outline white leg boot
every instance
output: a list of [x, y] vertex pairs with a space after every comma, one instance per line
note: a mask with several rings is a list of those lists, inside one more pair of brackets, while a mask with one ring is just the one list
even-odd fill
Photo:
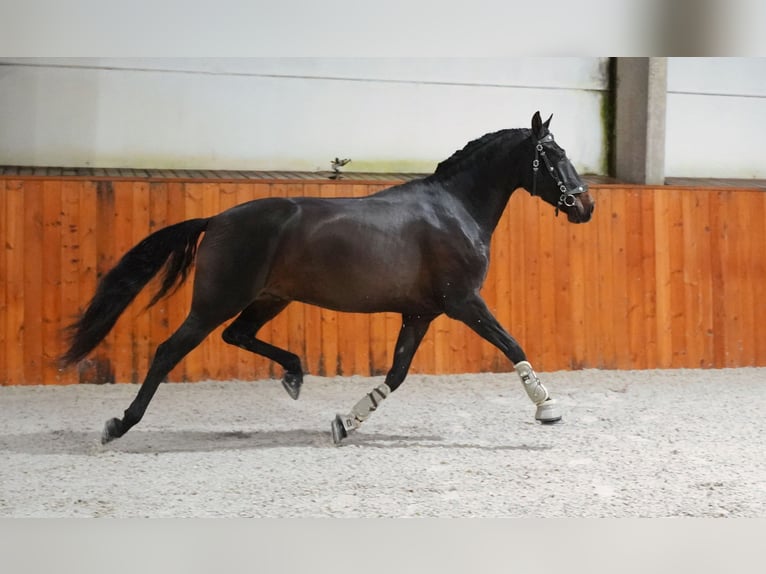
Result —
[[521, 380], [525, 390], [531, 400], [537, 407], [535, 419], [543, 423], [553, 423], [559, 421], [562, 417], [560, 409], [556, 401], [551, 399], [547, 390], [540, 381], [529, 362], [525, 361], [521, 361], [515, 365], [515, 369]]
[[378, 407], [381, 402], [387, 398], [391, 391], [387, 384], [383, 383], [364, 396], [351, 410], [350, 414], [344, 415], [337, 414], [331, 425], [333, 441], [337, 446], [351, 432], [357, 429]]

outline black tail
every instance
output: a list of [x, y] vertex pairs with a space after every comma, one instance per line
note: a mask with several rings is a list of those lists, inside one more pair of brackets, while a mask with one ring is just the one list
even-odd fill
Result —
[[100, 281], [95, 294], [80, 318], [68, 328], [70, 335], [70, 346], [60, 359], [63, 367], [81, 360], [105, 338], [123, 312], [148, 282], [165, 267], [164, 275], [161, 287], [149, 303], [150, 307], [179, 287], [187, 277], [196, 254], [198, 238], [208, 225], [209, 219], [191, 219], [162, 229], [148, 236], [126, 253], [116, 265]]

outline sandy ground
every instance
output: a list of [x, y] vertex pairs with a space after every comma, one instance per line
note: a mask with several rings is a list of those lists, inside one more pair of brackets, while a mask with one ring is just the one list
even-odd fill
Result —
[[564, 422], [544, 427], [533, 420], [534, 410], [514, 374], [411, 376], [341, 448], [332, 445], [329, 423], [336, 412], [345, 412], [382, 378], [306, 378], [300, 401], [292, 401], [276, 381], [167, 384], [161, 387], [142, 422], [121, 439], [102, 447], [98, 440], [105, 419], [120, 415], [138, 390], [135, 386], [0, 387], [0, 517], [583, 517], [766, 517], [766, 367], [730, 370], [544, 372], [540, 377], [563, 406]]

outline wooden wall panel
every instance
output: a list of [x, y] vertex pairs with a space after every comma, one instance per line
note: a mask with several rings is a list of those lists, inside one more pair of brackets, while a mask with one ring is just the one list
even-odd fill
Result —
[[[8, 315], [10, 307], [7, 302], [8, 280], [7, 253], [9, 249], [8, 244], [8, 234], [7, 201], [9, 194], [8, 190], [11, 180], [0, 180], [0, 384], [6, 384], [14, 382], [8, 375], [8, 367], [7, 330], [9, 322]], [[53, 293], [58, 293], [55, 285], [49, 285]]]
[[24, 197], [23, 222], [23, 249], [21, 253], [23, 260], [23, 288], [24, 322], [20, 329], [22, 333], [21, 343], [24, 349], [24, 369], [23, 373], [25, 380], [41, 380], [43, 375], [42, 362], [43, 358], [42, 307], [43, 272], [42, 257], [42, 214], [43, 210], [42, 181], [25, 182], [23, 193]]
[[24, 196], [23, 181], [7, 181], [5, 188], [6, 215], [2, 245], [5, 249], [5, 275], [3, 279], [6, 293], [5, 326], [5, 361], [4, 370], [7, 383], [26, 381], [23, 368], [25, 356], [23, 343], [24, 311], [23, 273], [24, 269], [23, 245], [24, 208]]
[[[61, 335], [61, 277], [62, 263], [60, 258], [62, 233], [61, 229], [62, 215], [61, 193], [62, 182], [58, 180], [43, 181], [43, 199], [41, 255], [42, 267], [42, 298], [40, 302], [42, 309], [42, 360], [43, 374], [41, 380], [57, 383], [62, 379], [55, 361], [63, 351], [64, 347]], [[2, 343], [0, 340], [0, 364], [3, 364], [2, 353]], [[0, 282], [5, 277], [0, 263]], [[0, 249], [0, 262], [4, 258]]]
[[[766, 246], [766, 193], [757, 194], [753, 193], [748, 195], [753, 223], [751, 270], [753, 282], [759, 282], [762, 287], [766, 276], [766, 258], [763, 254], [763, 246]], [[764, 289], [753, 288], [752, 292], [755, 300], [753, 317], [755, 353], [754, 365], [766, 365], [766, 301], [764, 301]], [[708, 321], [712, 325], [712, 320]]]
[[[577, 226], [554, 214], [553, 209], [522, 191], [514, 194], [493, 238], [490, 269], [483, 294], [491, 311], [522, 345], [538, 371], [589, 368], [628, 369], [766, 366], [766, 307], [761, 300], [766, 277], [766, 193], [754, 190], [592, 185], [597, 204], [593, 222]], [[300, 180], [241, 180], [105, 179], [8, 176], [0, 180], [0, 384], [63, 384], [83, 382], [141, 382], [157, 345], [183, 322], [191, 301], [192, 281], [149, 311], [144, 310], [157, 284], [140, 294], [106, 339], [81, 365], [62, 371], [54, 361], [65, 347], [63, 332], [91, 297], [97, 282], [127, 250], [153, 230], [190, 218], [207, 216], [252, 199], [289, 196], [362, 197], [389, 185], [379, 182]], [[294, 303], [258, 333], [260, 338], [299, 354], [308, 373], [324, 375], [383, 375], [390, 366], [401, 321], [397, 314], [360, 315], [344, 314]], [[434, 322], [413, 362], [412, 373], [449, 373], [511, 370], [502, 354], [463, 325], [441, 316]], [[263, 358], [222, 343], [221, 326], [169, 374], [169, 381], [280, 378], [282, 368]]]

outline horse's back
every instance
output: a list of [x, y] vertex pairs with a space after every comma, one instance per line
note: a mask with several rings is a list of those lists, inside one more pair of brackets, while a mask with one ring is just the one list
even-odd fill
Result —
[[199, 267], [216, 268], [216, 276], [227, 275], [241, 292], [237, 298], [266, 296], [286, 300], [296, 300], [342, 311], [361, 312], [428, 310], [438, 312], [439, 295], [447, 285], [456, 284], [465, 273], [464, 261], [475, 256], [472, 242], [455, 218], [444, 215], [442, 206], [428, 198], [414, 186], [403, 193], [394, 190], [362, 198], [266, 198], [237, 206], [213, 218], [200, 250]]

